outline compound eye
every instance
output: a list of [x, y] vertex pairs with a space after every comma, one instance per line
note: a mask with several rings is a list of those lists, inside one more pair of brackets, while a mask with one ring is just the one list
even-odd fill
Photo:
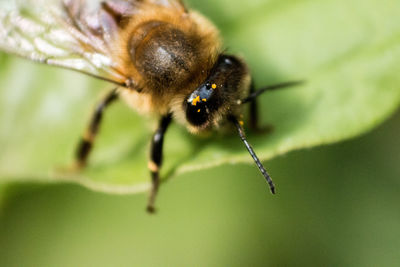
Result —
[[207, 107], [203, 106], [205, 105], [194, 107], [190, 105], [189, 104], [186, 110], [186, 115], [187, 121], [191, 124], [195, 126], [200, 127], [204, 125], [208, 122], [209, 116], [208, 117]]
[[210, 119], [210, 113], [213, 108], [213, 96], [216, 85], [212, 83], [206, 82], [192, 93], [186, 100], [186, 117], [189, 123], [195, 126], [201, 126], [207, 123]]

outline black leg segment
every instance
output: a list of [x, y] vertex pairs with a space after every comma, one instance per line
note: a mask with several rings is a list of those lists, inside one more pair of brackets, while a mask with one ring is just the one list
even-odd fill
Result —
[[[250, 100], [250, 115], [249, 124], [250, 128], [256, 131], [259, 129], [259, 115], [258, 111], [257, 98], [255, 98]], [[255, 91], [255, 86], [253, 82], [251, 84], [250, 91], [250, 95], [254, 93]]]
[[88, 157], [92, 149], [95, 138], [98, 133], [101, 121], [102, 121], [103, 113], [106, 107], [107, 107], [118, 98], [117, 89], [113, 89], [97, 106], [93, 115], [92, 116], [89, 126], [81, 140], [77, 148], [76, 153], [76, 167], [81, 168], [85, 166], [87, 162]]
[[153, 136], [151, 143], [150, 160], [148, 166], [150, 170], [151, 174], [152, 182], [152, 186], [147, 207], [147, 211], [151, 213], [155, 212], [155, 199], [158, 191], [160, 180], [159, 174], [159, 170], [162, 164], [163, 156], [163, 146], [164, 136], [168, 127], [172, 120], [172, 114], [169, 114], [161, 118], [158, 128]]

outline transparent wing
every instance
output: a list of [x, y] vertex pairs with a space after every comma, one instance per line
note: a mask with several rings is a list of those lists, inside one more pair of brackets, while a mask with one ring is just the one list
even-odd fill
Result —
[[183, 5], [183, 0], [146, 0], [155, 4], [162, 5], [167, 7], [179, 9], [184, 11], [188, 11], [187, 10], [184, 4]]
[[98, 0], [0, 0], [0, 50], [43, 63], [62, 67], [79, 71], [123, 86], [130, 85], [135, 82], [124, 76], [124, 71], [113, 61], [112, 44], [118, 37], [119, 30], [123, 27], [123, 22], [135, 15], [139, 14], [142, 6], [150, 4], [186, 11], [181, 0], [108, 0], [104, 1]]
[[67, 1], [35, 1], [31, 0], [18, 2], [3, 0], [0, 4], [0, 50], [43, 63], [75, 70], [123, 85], [126, 79], [112, 60], [108, 41], [117, 33], [112, 17], [99, 9], [95, 13], [85, 2], [77, 0]]

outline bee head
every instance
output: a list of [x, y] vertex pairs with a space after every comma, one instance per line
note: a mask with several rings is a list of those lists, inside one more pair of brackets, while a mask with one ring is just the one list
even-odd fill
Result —
[[192, 92], [185, 100], [183, 104], [186, 114], [186, 120], [191, 126], [200, 130], [209, 128], [218, 123], [229, 115], [236, 113], [239, 108], [238, 101], [244, 97], [248, 92], [249, 86], [249, 77], [246, 65], [236, 57], [222, 54], [218, 59], [205, 81]]

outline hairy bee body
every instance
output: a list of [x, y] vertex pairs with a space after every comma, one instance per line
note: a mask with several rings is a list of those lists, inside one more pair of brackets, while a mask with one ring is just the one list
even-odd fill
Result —
[[296, 82], [267, 87], [255, 92], [246, 63], [237, 56], [227, 54], [223, 51], [218, 30], [212, 23], [198, 13], [187, 9], [181, 0], [98, 0], [94, 10], [90, 10], [88, 0], [60, 0], [59, 5], [53, 8], [43, 0], [26, 0], [27, 7], [22, 6], [18, 9], [9, 11], [0, 9], [0, 50], [11, 53], [42, 63], [75, 70], [117, 85], [98, 105], [76, 151], [75, 168], [82, 168], [86, 165], [101, 123], [104, 111], [111, 103], [121, 98], [131, 107], [141, 113], [158, 115], [159, 124], [151, 140], [149, 164], [152, 184], [147, 210], [153, 213], [155, 200], [160, 182], [160, 169], [162, 165], [164, 136], [171, 122], [176, 121], [185, 126], [192, 134], [219, 128], [228, 123], [236, 128], [241, 139], [274, 193], [275, 188], [270, 177], [247, 140], [243, 128], [242, 114], [245, 103], [250, 103], [250, 127], [257, 129], [257, 114], [256, 97], [268, 90], [286, 87], [297, 84]]
[[124, 91], [122, 95], [125, 101], [132, 107], [142, 113], [152, 113], [165, 114], [171, 111], [176, 102], [180, 102], [204, 80], [215, 63], [221, 50], [218, 30], [205, 18], [196, 12], [185, 12], [181, 10], [147, 5], [138, 10], [138, 16], [132, 17], [120, 35], [115, 47], [115, 57], [121, 60], [122, 69], [126, 70], [125, 77], [131, 77], [135, 82], [138, 90]]
[[[123, 76], [130, 77], [135, 81], [135, 90], [126, 90], [120, 93], [126, 103], [140, 113], [154, 113], [164, 115], [171, 112], [178, 122], [185, 125], [192, 132], [197, 132], [203, 129], [188, 125], [182, 107], [185, 98], [200, 84], [206, 80], [222, 51], [219, 33], [216, 27], [198, 12], [167, 8], [160, 6], [152, 6], [148, 4], [139, 8], [138, 15], [130, 18], [116, 42], [115, 58], [121, 59], [119, 63], [125, 72]], [[242, 95], [230, 94], [226, 96], [226, 106], [232, 108], [231, 102], [241, 98], [248, 94], [250, 78], [247, 78], [238, 92]], [[212, 123], [207, 127], [203, 127], [208, 129], [214, 126], [218, 126], [222, 116], [215, 116]], [[247, 76], [247, 69], [243, 72], [243, 76]], [[221, 111], [225, 105], [221, 105]]]

